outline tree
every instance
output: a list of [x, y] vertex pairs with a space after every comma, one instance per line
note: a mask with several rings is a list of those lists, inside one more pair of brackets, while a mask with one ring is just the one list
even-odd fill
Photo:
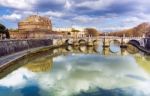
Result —
[[75, 32], [80, 32], [80, 31], [73, 28], [72, 28], [71, 32], [77, 33]]
[[73, 28], [72, 28], [71, 32], [73, 32], [75, 37], [77, 38], [77, 33], [80, 32], [80, 31]]
[[[10, 34], [9, 34], [8, 30], [4, 25], [0, 24], [0, 35], [2, 39], [7, 38], [9, 39], [10, 38]], [[4, 34], [6, 37], [3, 37]]]
[[93, 28], [87, 28], [85, 29], [86, 35], [86, 36], [90, 36], [95, 37], [93, 36], [98, 36], [99, 34], [97, 30]]

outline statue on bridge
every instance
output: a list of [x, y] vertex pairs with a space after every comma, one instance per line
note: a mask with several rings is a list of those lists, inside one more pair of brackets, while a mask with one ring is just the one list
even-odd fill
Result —
[[0, 39], [7, 39], [5, 38], [9, 39], [10, 38], [10, 34], [9, 34], [8, 30], [4, 25], [0, 24]]

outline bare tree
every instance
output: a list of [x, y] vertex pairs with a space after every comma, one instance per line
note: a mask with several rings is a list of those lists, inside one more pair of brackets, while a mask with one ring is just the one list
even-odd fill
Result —
[[95, 37], [93, 36], [98, 36], [99, 34], [97, 30], [93, 28], [87, 28], [85, 29], [86, 35], [86, 36], [90, 36]]

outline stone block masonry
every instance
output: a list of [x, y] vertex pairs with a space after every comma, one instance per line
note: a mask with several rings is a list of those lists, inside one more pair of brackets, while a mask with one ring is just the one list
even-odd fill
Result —
[[12, 54], [17, 52], [22, 51], [33, 48], [41, 47], [45, 46], [49, 46], [53, 44], [51, 39], [26, 39], [24, 40], [4, 40], [0, 41], [0, 57]]

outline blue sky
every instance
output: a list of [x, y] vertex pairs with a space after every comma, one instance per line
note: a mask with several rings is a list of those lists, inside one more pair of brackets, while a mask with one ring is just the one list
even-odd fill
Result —
[[143, 22], [149, 22], [150, 20], [150, 0], [0, 0], [0, 23], [1, 23], [5, 25], [9, 28], [17, 28], [17, 22], [26, 17], [33, 14], [37, 14], [37, 10], [38, 10], [38, 14], [44, 16], [48, 16], [52, 20], [53, 26], [58, 27], [71, 27], [71, 25], [82, 27], [95, 27], [103, 31], [111, 30], [115, 30], [126, 29], [137, 25]]

